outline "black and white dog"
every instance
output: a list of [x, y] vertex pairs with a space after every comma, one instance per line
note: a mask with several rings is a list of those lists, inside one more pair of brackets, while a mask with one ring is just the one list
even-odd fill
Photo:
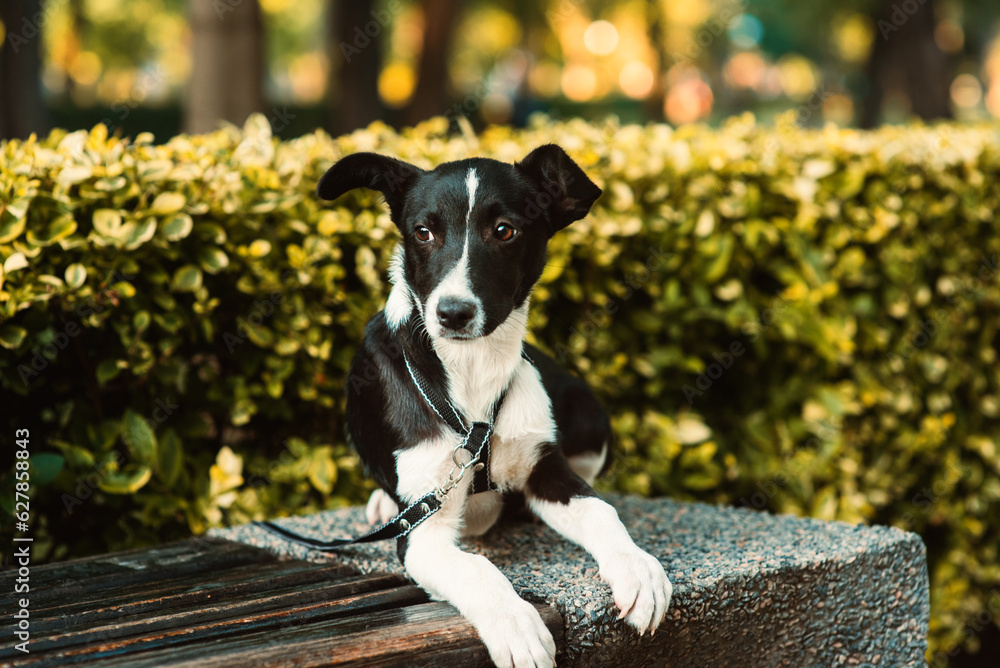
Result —
[[384, 309], [367, 324], [365, 339], [353, 362], [351, 377], [373, 380], [348, 387], [348, 430], [351, 442], [380, 487], [367, 506], [369, 522], [385, 521], [434, 489], [443, 489], [460, 460], [452, 458], [464, 436], [443, 419], [426, 394], [437, 391], [468, 421], [490, 423], [488, 489], [471, 494], [472, 474], [458, 477], [436, 513], [413, 526], [398, 543], [400, 557], [409, 575], [434, 598], [451, 602], [476, 628], [497, 666], [553, 666], [556, 646], [535, 608], [518, 596], [507, 579], [486, 558], [460, 550], [459, 538], [484, 534], [499, 518], [505, 496], [522, 493], [531, 511], [566, 538], [582, 546], [596, 559], [602, 579], [609, 583], [622, 617], [642, 634], [657, 629], [669, 604], [672, 587], [659, 561], [635, 545], [612, 507], [597, 497], [590, 485], [607, 464], [611, 432], [608, 418], [587, 386], [524, 341], [531, 290], [543, 271], [549, 237], [585, 215], [602, 192], [559, 146], [546, 144], [513, 165], [481, 157], [446, 163], [428, 171], [386, 156], [363, 152], [340, 159], [320, 180], [317, 195], [331, 200], [359, 186], [381, 192], [403, 237], [391, 269], [392, 289]]

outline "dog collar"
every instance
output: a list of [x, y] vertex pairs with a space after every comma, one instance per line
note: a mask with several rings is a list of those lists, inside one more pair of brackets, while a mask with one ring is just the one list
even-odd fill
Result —
[[[298, 534], [268, 521], [252, 523], [288, 540], [321, 552], [332, 552], [350, 545], [402, 538], [441, 508], [449, 492], [457, 486], [469, 468], [473, 468], [473, 480], [470, 495], [497, 488], [490, 478], [490, 443], [495, 420], [506, 396], [509, 384], [493, 404], [489, 422], [472, 422], [468, 428], [461, 413], [448, 398], [439, 391], [414, 368], [404, 353], [403, 358], [411, 378], [421, 395], [433, 411], [454, 431], [464, 437], [452, 452], [453, 466], [445, 482], [417, 500], [384, 524], [356, 538], [322, 541]], [[459, 462], [459, 450], [466, 450], [471, 456], [469, 461]], [[523, 348], [521, 357], [531, 363]]]
[[[497, 415], [504, 401], [509, 386], [505, 388], [492, 406], [489, 422], [472, 422], [466, 427], [467, 422], [452, 401], [425, 378], [412, 364], [404, 351], [403, 359], [411, 379], [424, 400], [447, 426], [464, 438], [451, 454], [456, 467], [461, 467], [459, 479], [468, 467], [472, 466], [474, 476], [470, 495], [497, 489], [490, 479], [490, 440]], [[464, 464], [458, 461], [458, 450], [466, 450], [472, 458]], [[449, 475], [449, 479], [445, 486], [458, 482], [453, 476], [457, 468], [453, 468]], [[526, 359], [522, 350], [522, 357]]]

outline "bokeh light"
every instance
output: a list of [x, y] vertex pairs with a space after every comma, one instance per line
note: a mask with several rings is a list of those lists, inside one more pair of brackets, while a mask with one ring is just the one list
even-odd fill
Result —
[[607, 55], [613, 53], [618, 46], [619, 42], [619, 34], [617, 28], [611, 23], [605, 20], [598, 20], [590, 24], [584, 32], [583, 37], [586, 48], [592, 53], [596, 55]]
[[714, 96], [709, 85], [702, 77], [700, 70], [690, 65], [682, 63], [674, 66], [668, 73], [667, 78], [669, 88], [664, 105], [664, 113], [670, 122], [676, 124], [690, 123], [702, 119], [711, 112]]
[[622, 67], [619, 77], [619, 85], [626, 96], [636, 99], [642, 99], [648, 96], [654, 86], [655, 78], [652, 69], [642, 61], [631, 61]]
[[730, 40], [737, 48], [748, 49], [755, 47], [764, 36], [764, 27], [760, 20], [755, 16], [751, 14], [741, 14], [733, 20], [728, 29], [728, 35]]
[[725, 80], [732, 88], [758, 88], [763, 81], [767, 70], [766, 62], [760, 54], [755, 52], [743, 52], [733, 56], [726, 65], [723, 72]]
[[778, 64], [781, 86], [785, 94], [794, 101], [802, 101], [812, 94], [818, 85], [818, 76], [814, 65], [809, 59], [797, 54], [789, 54], [779, 59]]
[[378, 92], [380, 97], [387, 106], [399, 108], [405, 105], [412, 95], [416, 85], [416, 74], [411, 66], [405, 63], [396, 62], [388, 65], [382, 70], [378, 80]]
[[575, 102], [585, 102], [592, 99], [597, 89], [597, 75], [590, 66], [576, 64], [565, 67], [561, 80], [561, 88], [566, 97]]
[[967, 109], [977, 106], [983, 98], [983, 92], [981, 83], [977, 77], [971, 74], [959, 74], [953, 81], [950, 87], [950, 96], [955, 105], [962, 108]]
[[831, 35], [832, 46], [839, 57], [848, 63], [861, 64], [869, 57], [875, 36], [875, 28], [870, 17], [859, 13], [841, 13], [833, 20]]

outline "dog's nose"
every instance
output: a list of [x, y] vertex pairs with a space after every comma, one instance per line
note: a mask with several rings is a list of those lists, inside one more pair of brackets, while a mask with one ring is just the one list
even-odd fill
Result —
[[453, 330], [459, 330], [466, 326], [475, 316], [475, 304], [474, 302], [455, 297], [442, 297], [439, 302], [436, 310], [439, 321], [443, 327]]

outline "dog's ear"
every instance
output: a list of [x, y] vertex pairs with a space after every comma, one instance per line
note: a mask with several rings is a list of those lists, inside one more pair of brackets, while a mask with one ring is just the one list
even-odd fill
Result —
[[522, 160], [515, 164], [516, 169], [536, 184], [539, 190], [537, 206], [547, 211], [551, 222], [551, 234], [586, 216], [594, 202], [599, 198], [602, 192], [587, 176], [581, 168], [558, 145], [548, 144], [536, 148]]
[[345, 157], [333, 165], [320, 179], [317, 188], [317, 194], [321, 199], [332, 200], [353, 189], [361, 187], [372, 189], [382, 193], [390, 209], [391, 216], [394, 222], [399, 222], [405, 196], [415, 177], [423, 171], [416, 166], [394, 158], [373, 153], [362, 152]]

